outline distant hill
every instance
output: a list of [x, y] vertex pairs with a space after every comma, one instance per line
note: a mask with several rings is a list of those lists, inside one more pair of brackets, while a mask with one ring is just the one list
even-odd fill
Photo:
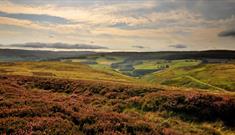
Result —
[[231, 50], [209, 50], [205, 51], [171, 51], [153, 52], [120, 52], [104, 53], [99, 55], [119, 56], [125, 57], [130, 60], [136, 60], [155, 59], [164, 59], [168, 60], [185, 59], [224, 59], [235, 59], [235, 51]]
[[[100, 56], [120, 56], [125, 57], [126, 60], [135, 60], [156, 59], [175, 60], [178, 59], [235, 59], [235, 51], [224, 50], [220, 50], [198, 51], [176, 51], [154, 52], [119, 52], [103, 53], [105, 52], [98, 53], [91, 51], [46, 51], [30, 50], [10, 49], [0, 49], [0, 61], [39, 61], [52, 60], [56, 60], [68, 58], [77, 58], [86, 55], [95, 55], [99, 57]], [[72, 46], [75, 47], [80, 47], [78, 46]]]
[[45, 51], [29, 50], [25, 50], [7, 49], [0, 49], [0, 61], [39, 61], [52, 60], [64, 58], [77, 57], [81, 56], [82, 55], [94, 54], [96, 52], [84, 51], [56, 51], [58, 52], [52, 51]]

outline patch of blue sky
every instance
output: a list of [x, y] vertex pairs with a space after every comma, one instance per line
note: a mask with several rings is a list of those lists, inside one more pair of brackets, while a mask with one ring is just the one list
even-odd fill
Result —
[[71, 21], [61, 17], [54, 16], [43, 14], [31, 14], [15, 13], [11, 13], [1, 12], [0, 10], [0, 15], [1, 17], [5, 17], [17, 19], [22, 20], [27, 20], [40, 23], [45, 23], [60, 24], [67, 24], [71, 23]]

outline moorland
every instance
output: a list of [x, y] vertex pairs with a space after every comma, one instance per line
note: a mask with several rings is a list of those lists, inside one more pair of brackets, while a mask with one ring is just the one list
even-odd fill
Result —
[[[161, 134], [165, 135], [186, 134], [204, 135], [225, 134], [227, 135], [234, 134], [235, 120], [235, 81], [234, 77], [235, 73], [235, 55], [234, 51], [169, 52], [121, 52], [105, 53], [83, 52], [58, 52], [7, 50], [9, 53], [0, 53], [0, 134], [93, 134]], [[5, 50], [1, 50], [0, 52], [6, 52]]]

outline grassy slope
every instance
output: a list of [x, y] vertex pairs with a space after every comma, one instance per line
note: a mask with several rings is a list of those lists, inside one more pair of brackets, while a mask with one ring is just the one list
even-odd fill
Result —
[[[199, 60], [194, 60], [190, 59], [186, 60], [169, 60], [153, 59], [125, 61], [126, 58], [121, 56], [99, 56], [93, 55], [95, 56], [89, 56], [84, 59], [77, 59], [76, 62], [85, 62], [83, 61], [95, 62], [91, 64], [87, 64], [92, 68], [102, 70], [109, 73], [116, 74], [120, 74], [120, 73], [132, 75], [136, 71], [145, 72], [147, 73], [137, 73], [137, 77], [141, 77], [140, 82], [151, 82], [180, 87], [188, 87], [205, 89], [224, 90], [231, 90], [231, 91], [235, 90], [235, 80], [233, 79], [235, 67], [234, 64], [222, 63], [223, 64], [216, 63], [218, 64], [199, 64], [202, 62]], [[119, 63], [123, 61], [123, 65], [132, 65], [134, 68], [134, 70], [122, 71], [118, 70], [122, 67], [115, 68], [111, 68], [111, 64], [115, 63]], [[166, 66], [170, 66], [167, 69]], [[155, 70], [160, 70], [156, 72]], [[154, 74], [150, 72], [155, 72]]]
[[153, 75], [148, 75], [144, 77], [145, 79], [153, 82], [157, 82], [163, 84], [177, 86], [194, 87], [206, 89], [216, 89], [220, 90], [222, 89], [231, 90], [235, 90], [235, 81], [234, 77], [235, 73], [235, 64], [200, 64], [202, 65], [194, 66], [181, 66], [170, 68], [161, 72], [152, 74]]
[[121, 74], [117, 72], [108, 72], [104, 70], [94, 69], [86, 65], [74, 62], [17, 62], [13, 63], [0, 63], [0, 74], [18, 75], [39, 76], [59, 78], [78, 79], [99, 80], [127, 82], [131, 82], [136, 80], [132, 78]]

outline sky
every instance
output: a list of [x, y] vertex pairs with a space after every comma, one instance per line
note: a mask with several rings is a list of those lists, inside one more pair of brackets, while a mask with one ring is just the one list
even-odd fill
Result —
[[111, 49], [109, 50], [138, 51], [178, 51], [197, 50], [226, 49], [235, 50], [235, 0], [0, 0], [0, 44], [6, 45], [11, 44], [21, 44], [33, 42], [48, 43], [82, 44], [97, 45]]

